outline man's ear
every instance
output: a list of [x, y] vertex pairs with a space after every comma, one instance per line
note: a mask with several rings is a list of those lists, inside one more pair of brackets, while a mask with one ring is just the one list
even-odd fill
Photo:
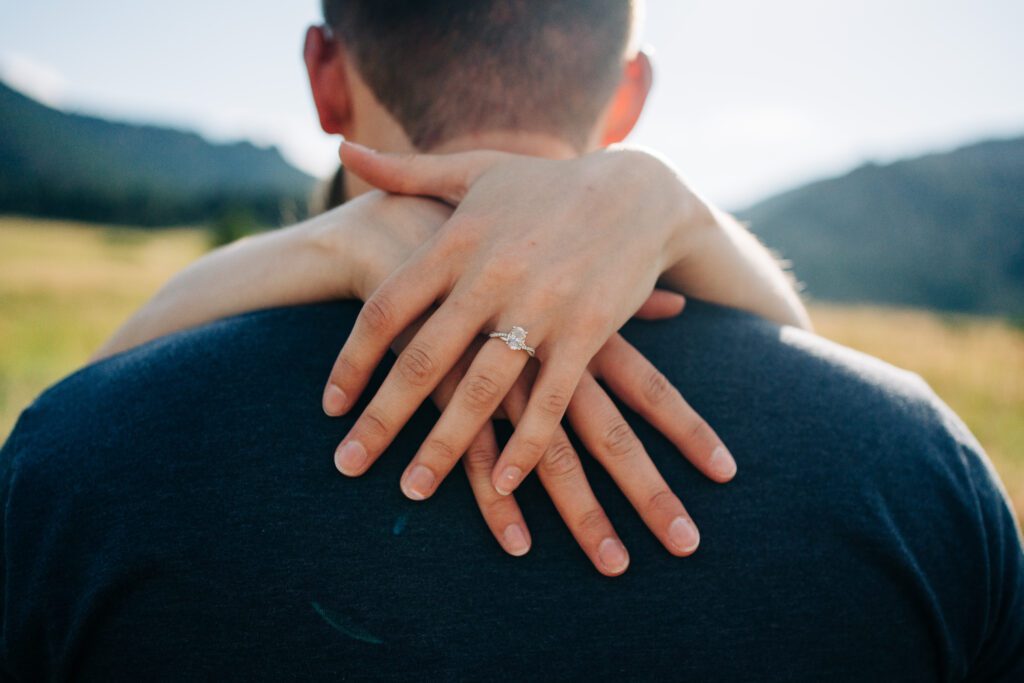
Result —
[[653, 83], [653, 68], [649, 57], [643, 50], [639, 50], [634, 58], [627, 62], [622, 80], [605, 115], [601, 140], [601, 146], [608, 146], [622, 141], [628, 136], [638, 121]]
[[311, 26], [307, 31], [303, 53], [315, 106], [323, 129], [326, 133], [342, 135], [348, 137], [351, 130], [352, 120], [352, 101], [349, 81], [346, 72], [346, 53], [341, 44], [329, 34], [329, 30], [321, 26]]

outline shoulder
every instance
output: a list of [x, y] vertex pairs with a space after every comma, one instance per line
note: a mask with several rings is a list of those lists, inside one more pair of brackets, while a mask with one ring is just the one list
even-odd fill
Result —
[[251, 405], [255, 396], [279, 396], [297, 383], [321, 381], [352, 326], [359, 309], [358, 302], [343, 302], [257, 311], [170, 335], [79, 369], [42, 393], [22, 414], [0, 453], [0, 476], [9, 481], [14, 471], [74, 471], [80, 464], [83, 451], [139, 454], [130, 448], [144, 449], [144, 440], [168, 425], [184, 426], [209, 417], [213, 411], [231, 411], [231, 405]]
[[[881, 569], [900, 586], [899, 592], [932, 615], [940, 652], [960, 651], [946, 664], [965, 675], [970, 665], [993, 673], [1023, 666], [1024, 622], [1024, 561], [1019, 527], [1006, 492], [987, 455], [966, 426], [920, 376], [807, 332], [779, 326], [736, 311], [697, 303], [666, 325], [630, 324], [623, 333], [673, 381], [736, 453], [742, 475], [729, 486], [758, 502], [758, 507], [784, 516], [791, 531], [814, 540], [815, 548], [829, 547], [842, 539], [846, 562], [866, 574]], [[790, 491], [785, 501], [773, 499], [781, 491]]]
[[[37, 665], [60, 671], [79, 643], [92, 643], [97, 621], [81, 616], [128, 595], [145, 600], [143, 586], [172, 585], [194, 558], [210, 552], [205, 539], [214, 535], [223, 546], [242, 543], [222, 523], [285, 507], [264, 503], [268, 498], [308, 495], [323, 478], [337, 429], [319, 411], [318, 391], [357, 313], [358, 303], [340, 303], [255, 312], [170, 336], [80, 369], [43, 393], [23, 413], [0, 453], [0, 668], [36, 672], [28, 678], [44, 678]], [[252, 496], [263, 497], [260, 505], [252, 505]]]
[[920, 376], [806, 331], [780, 325], [737, 311], [695, 301], [682, 316], [663, 324], [630, 323], [624, 334], [688, 395], [693, 394], [711, 416], [717, 415], [722, 422], [742, 421], [744, 431], [783, 432], [787, 443], [799, 442], [805, 449], [826, 445], [836, 457], [851, 456], [873, 477], [895, 469], [906, 475], [908, 468], [921, 477], [922, 469], [935, 468], [966, 482], [977, 479], [976, 472], [988, 473], [983, 484], [1002, 488], [983, 449], [969, 429]]
[[[960, 439], [975, 449], [978, 443], [919, 376], [801, 329], [778, 325], [743, 312], [699, 302], [691, 302], [684, 314], [674, 319], [652, 323], [632, 321], [622, 333], [692, 401], [699, 412], [731, 428], [807, 450], [826, 445], [836, 457], [847, 453], [860, 459], [899, 448], [900, 442], [930, 440], [946, 441], [947, 451]], [[907, 449], [918, 454], [922, 449]]]

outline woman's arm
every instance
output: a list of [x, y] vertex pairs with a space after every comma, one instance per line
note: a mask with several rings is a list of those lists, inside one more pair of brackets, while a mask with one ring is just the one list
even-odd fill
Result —
[[[384, 280], [386, 267], [396, 268], [412, 250], [439, 229], [452, 210], [440, 203], [422, 199], [394, 201], [374, 192], [295, 226], [250, 237], [208, 253], [176, 275], [96, 352], [91, 360], [99, 360], [164, 335], [251, 310], [350, 297], [374, 291], [366, 282]], [[619, 150], [616, 164], [621, 164], [620, 183], [604, 190], [630, 195], [671, 198], [665, 209], [673, 218], [682, 256], [663, 273], [659, 282], [665, 288], [708, 301], [745, 310], [782, 324], [810, 328], [810, 319], [792, 285], [792, 281], [766, 249], [732, 217], [708, 205], [685, 185], [669, 165], [643, 151]], [[387, 222], [387, 238], [373, 239], [374, 231], [366, 228], [382, 221]]]
[[[339, 470], [355, 475], [365, 472], [387, 447], [410, 416], [481, 331], [516, 332], [521, 340], [507, 343], [514, 355], [494, 338], [480, 350], [452, 401], [412, 462], [402, 485], [417, 472], [430, 471], [430, 485], [417, 489], [417, 500], [430, 495], [468, 446], [473, 435], [500, 404], [527, 363], [524, 348], [541, 363], [528, 404], [491, 477], [496, 491], [511, 493], [542, 458], [591, 361], [651, 294], [658, 280], [671, 272], [686, 287], [694, 273], [690, 264], [705, 259], [702, 296], [757, 312], [787, 323], [805, 324], [801, 305], [772, 258], [736, 224], [726, 221], [685, 186], [668, 166], [650, 154], [632, 150], [603, 150], [570, 160], [549, 160], [484, 150], [454, 154], [385, 155], [347, 142], [341, 149], [346, 168], [377, 188], [405, 194], [437, 197], [456, 207], [451, 219], [368, 298], [334, 366], [323, 394], [326, 413], [339, 416], [350, 410], [392, 342], [416, 320], [425, 320], [338, 449]], [[753, 293], [735, 286], [736, 277]]]
[[94, 361], [139, 345], [158, 337], [242, 312], [282, 304], [308, 302], [333, 290], [342, 296], [346, 285], [344, 272], [335, 272], [333, 278], [325, 276], [325, 260], [308, 239], [309, 225], [301, 224], [289, 228], [244, 239], [206, 254], [179, 273], [123, 325], [93, 356]]
[[[268, 306], [349, 296], [365, 299], [447, 219], [452, 210], [436, 201], [373, 192], [319, 218], [282, 231], [260, 235], [209, 254], [178, 275], [103, 348], [104, 355], [120, 351], [166, 333], [228, 315]], [[569, 420], [579, 437], [635, 503], [642, 518], [673, 554], [686, 555], [697, 549], [697, 530], [610, 399], [593, 379], [573, 398]], [[662, 432], [706, 475], [718, 483], [730, 480], [736, 465], [711, 428], [689, 407], [674, 388], [669, 387], [656, 403], [646, 389], [658, 371], [622, 338], [617, 338], [596, 356], [593, 377], [609, 382], [621, 400]], [[566, 435], [562, 432], [550, 465], [542, 469], [540, 480], [582, 549], [602, 573], [613, 576], [625, 571], [629, 555], [587, 483], [579, 458]], [[491, 469], [499, 454], [493, 428], [488, 422], [475, 437], [463, 465], [482, 514], [499, 544], [511, 555], [523, 555], [530, 547], [529, 529], [513, 496], [499, 495], [490, 484]], [[681, 296], [657, 291], [636, 314], [652, 320], [677, 315], [682, 307]], [[432, 398], [444, 409], [482, 341], [477, 343], [462, 365], [449, 373]], [[529, 384], [523, 383], [510, 393], [509, 416], [516, 421], [529, 396]], [[609, 453], [604, 432], [617, 424], [616, 453]], [[401, 350], [404, 340], [398, 339], [395, 348]]]
[[747, 311], [778, 323], [810, 330], [812, 326], [808, 313], [796, 291], [794, 279], [752, 233], [729, 214], [714, 207], [690, 189], [668, 164], [654, 156], [642, 161], [643, 152], [632, 152], [641, 155], [640, 163], [653, 163], [661, 168], [653, 168], [650, 175], [666, 185], [664, 191], [672, 194], [679, 211], [675, 231], [683, 245], [680, 258], [663, 273], [659, 281], [663, 287], [703, 300]]
[[167, 334], [252, 310], [355, 297], [368, 278], [380, 277], [380, 271], [398, 266], [419, 243], [439, 228], [452, 211], [439, 202], [424, 199], [392, 198], [377, 191], [297, 225], [252, 236], [208, 253], [178, 273], [92, 356], [96, 361]]
[[[100, 351], [99, 357], [129, 348], [164, 334], [256, 308], [354, 296], [365, 300], [410, 256], [424, 248], [453, 210], [434, 201], [374, 193], [315, 219], [213, 252], [180, 273]], [[636, 350], [615, 334], [594, 358], [594, 369], [570, 400], [569, 421], [596, 458], [608, 469], [654, 532], [672, 553], [686, 555], [696, 548], [696, 530], [677, 499], [643, 453], [641, 444], [593, 378], [602, 379], [632, 408], [671, 439], [696, 467], [716, 481], [728, 481], [736, 470], [733, 460], [714, 432]], [[590, 490], [565, 437], [548, 452], [567, 475], [542, 481], [576, 539], [602, 572], [615, 575], [625, 569], [625, 551]], [[466, 462], [481, 511], [503, 547], [512, 554], [522, 554], [529, 533], [512, 498], [498, 495], [488, 481], [498, 456], [496, 443], [487, 423], [469, 449], [477, 455]], [[595, 193], [618, 193], [627, 207], [651, 205], [640, 213], [588, 215], [586, 202], [558, 195], [557, 205], [580, 204], [581, 214], [563, 213], [550, 225], [569, 234], [592, 222], [595, 229], [622, 219], [668, 225], [683, 215], [672, 202], [672, 193], [652, 184], [601, 186], [608, 176], [590, 176]], [[537, 217], [528, 211], [545, 209], [540, 205], [514, 206], [508, 204], [503, 190], [490, 203], [489, 215], [523, 225]], [[471, 384], [472, 349], [463, 368], [453, 371], [439, 389], [441, 406], [458, 393], [464, 373]], [[677, 313], [681, 306], [664, 293], [657, 304], [653, 296], [645, 306], [655, 316]], [[616, 244], [587, 239], [590, 258], [609, 251], [617, 258]], [[514, 400], [509, 414], [521, 417], [529, 394], [529, 384], [518, 389], [518, 414]], [[570, 248], [546, 257], [571, 260], [580, 254]], [[606, 549], [617, 548], [621, 558], [609, 564]], [[672, 243], [671, 229], [658, 229], [658, 233]], [[577, 187], [564, 174], [555, 180]], [[608, 442], [606, 434], [614, 427], [615, 443]], [[680, 231], [694, 228], [681, 223], [673, 228]], [[631, 233], [631, 238], [643, 241], [642, 233]], [[654, 500], [648, 495], [653, 489], [661, 492]], [[637, 457], [623, 458], [623, 448]], [[508, 533], [513, 525], [525, 533]], [[696, 242], [679, 239], [680, 247]]]

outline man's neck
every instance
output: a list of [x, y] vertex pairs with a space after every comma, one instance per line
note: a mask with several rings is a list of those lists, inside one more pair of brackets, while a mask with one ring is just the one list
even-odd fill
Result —
[[541, 133], [505, 131], [491, 131], [471, 134], [455, 138], [430, 149], [430, 153], [445, 154], [484, 149], [501, 151], [516, 154], [557, 159], [564, 159], [579, 156], [580, 152], [564, 140], [558, 137]]

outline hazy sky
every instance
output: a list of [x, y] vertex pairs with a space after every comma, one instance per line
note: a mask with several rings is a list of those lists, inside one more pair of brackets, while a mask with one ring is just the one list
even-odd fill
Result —
[[[732, 208], [821, 175], [838, 173], [866, 159], [884, 160], [953, 146], [984, 137], [1024, 133], [1024, 1], [1010, 0], [648, 0], [643, 41], [654, 49], [657, 86], [632, 141], [663, 150], [701, 192]], [[173, 2], [106, 0], [10, 0], [0, 5], [0, 71], [5, 79], [58, 106], [124, 119], [194, 128], [216, 141], [244, 137], [279, 145], [290, 160], [312, 173], [322, 174], [335, 163], [337, 142], [320, 132], [309, 98], [300, 56], [304, 27], [320, 18], [318, 0], [180, 0]]]

